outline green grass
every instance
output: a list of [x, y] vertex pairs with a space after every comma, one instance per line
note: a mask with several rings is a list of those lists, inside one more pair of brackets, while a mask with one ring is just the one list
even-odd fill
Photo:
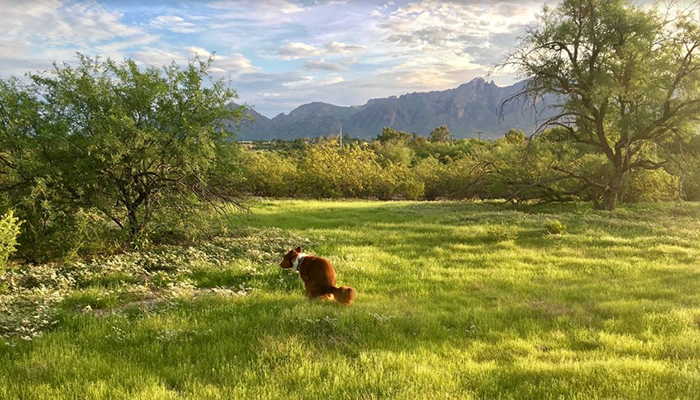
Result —
[[[329, 258], [337, 269], [339, 284], [355, 286], [359, 294], [353, 306], [304, 299], [302, 281], [272, 263], [234, 262], [219, 266], [203, 263], [187, 273], [196, 287], [253, 288], [244, 296], [209, 295], [169, 301], [156, 308], [138, 302], [114, 304], [119, 300], [98, 291], [130, 279], [114, 274], [63, 299], [57, 327], [30, 341], [15, 339], [0, 342], [0, 399], [102, 398], [107, 399], [382, 399], [700, 399], [700, 204], [625, 206], [610, 214], [575, 205], [513, 209], [503, 205], [468, 203], [259, 201], [249, 222], [256, 227], [278, 227], [312, 240], [313, 246], [304, 251]], [[550, 234], [553, 219], [565, 226], [565, 233]], [[80, 312], [87, 304], [101, 312]]]

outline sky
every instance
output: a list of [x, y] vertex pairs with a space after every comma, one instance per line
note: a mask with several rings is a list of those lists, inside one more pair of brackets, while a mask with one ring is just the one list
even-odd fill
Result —
[[[206, 57], [214, 53], [214, 73], [230, 79], [239, 96], [237, 102], [248, 104], [269, 118], [305, 103], [319, 101], [340, 105], [361, 105], [373, 98], [452, 88], [478, 77], [485, 77], [493, 65], [503, 59], [525, 27], [532, 23], [544, 4], [542, 0], [452, 1], [418, 0], [391, 1], [271, 0], [191, 1], [127, 0], [0, 0], [0, 77], [21, 76], [26, 72], [47, 70], [53, 62], [74, 62], [76, 52], [121, 60], [128, 56], [144, 66], [161, 66], [171, 62], [184, 63], [195, 55]], [[492, 74], [488, 78], [501, 85], [513, 83], [517, 78], [505, 71]]]

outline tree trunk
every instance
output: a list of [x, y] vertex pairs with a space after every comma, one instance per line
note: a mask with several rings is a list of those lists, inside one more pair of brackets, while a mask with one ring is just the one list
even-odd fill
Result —
[[132, 238], [137, 236], [141, 232], [141, 228], [138, 219], [135, 208], [128, 208], [128, 220], [129, 234]]
[[624, 172], [617, 170], [619, 171], [615, 171], [603, 193], [602, 200], [599, 204], [598, 202], [596, 207], [602, 210], [611, 211], [615, 209], [619, 194], [621, 190]]

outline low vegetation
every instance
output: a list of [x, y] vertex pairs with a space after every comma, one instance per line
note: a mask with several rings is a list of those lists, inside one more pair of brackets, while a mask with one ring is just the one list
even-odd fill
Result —
[[[2, 296], [3, 308], [13, 310], [2, 317], [3, 338], [0, 342], [0, 398], [131, 398], [136, 399], [215, 398], [432, 398], [489, 399], [695, 398], [700, 389], [700, 299], [697, 295], [700, 209], [697, 204], [623, 205], [612, 213], [593, 210], [587, 203], [514, 208], [500, 204], [451, 202], [303, 201], [256, 201], [251, 227], [190, 246], [167, 246], [84, 261], [46, 265], [13, 265], [4, 276], [10, 292]], [[301, 243], [305, 251], [327, 257], [337, 268], [340, 281], [359, 289], [353, 307], [304, 299], [301, 279], [277, 266], [279, 254], [293, 243]], [[565, 235], [548, 233], [554, 219], [567, 227]]]
[[[254, 150], [241, 155], [239, 178], [241, 192], [268, 197], [402, 199], [507, 200], [514, 203], [531, 201], [541, 203], [579, 201], [592, 201], [600, 192], [559, 171], [559, 165], [574, 165], [577, 173], [592, 177], [606, 175], [606, 162], [604, 157], [557, 139], [558, 130], [550, 130], [545, 135], [526, 141], [522, 132], [510, 131], [503, 139], [488, 141], [470, 139], [442, 142], [433, 142], [402, 132], [386, 129], [374, 142], [348, 141], [342, 146], [333, 138], [300, 145], [299, 149], [269, 144], [265, 150]], [[695, 164], [682, 169], [667, 168], [635, 170], [624, 177], [618, 197], [621, 202], [646, 202], [700, 199], [696, 194], [700, 185], [700, 170]], [[687, 154], [697, 156], [694, 149]]]

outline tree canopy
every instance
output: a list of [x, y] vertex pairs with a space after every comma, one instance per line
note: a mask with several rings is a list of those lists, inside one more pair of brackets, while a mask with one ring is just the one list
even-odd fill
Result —
[[434, 130], [430, 132], [428, 141], [432, 142], [450, 142], [452, 139], [452, 135], [447, 126], [437, 126]]
[[[172, 196], [204, 198], [222, 198], [231, 193], [225, 183], [227, 172], [217, 160], [232, 150], [227, 121], [238, 121], [243, 115], [242, 109], [229, 107], [236, 95], [225, 80], [214, 78], [211, 73], [212, 60], [193, 59], [185, 66], [172, 64], [163, 68], [140, 68], [135, 61], [127, 59], [122, 62], [79, 55], [76, 66], [57, 64], [45, 74], [29, 74], [26, 80], [11, 79], [0, 82], [0, 190], [10, 196], [15, 206], [26, 207], [50, 203], [52, 207], [87, 207], [99, 210], [132, 236], [144, 231], [154, 211]], [[27, 217], [30, 226], [37, 228], [41, 221]]]
[[604, 170], [599, 175], [583, 174], [573, 165], [557, 165], [557, 169], [564, 176], [580, 180], [582, 190], [594, 190], [593, 202], [600, 208], [613, 210], [625, 178], [630, 171], [665, 168], [674, 160], [674, 152], [695, 134], [700, 113], [700, 27], [696, 11], [676, 11], [644, 8], [623, 0], [565, 0], [555, 8], [545, 8], [538, 21], [521, 39], [518, 47], [507, 59], [503, 66], [514, 67], [527, 82], [523, 89], [509, 100], [526, 99], [535, 104], [545, 104], [543, 98], [550, 102], [546, 107], [557, 110], [541, 124], [540, 131], [553, 127], [563, 128], [567, 140], [603, 156], [606, 161]]

